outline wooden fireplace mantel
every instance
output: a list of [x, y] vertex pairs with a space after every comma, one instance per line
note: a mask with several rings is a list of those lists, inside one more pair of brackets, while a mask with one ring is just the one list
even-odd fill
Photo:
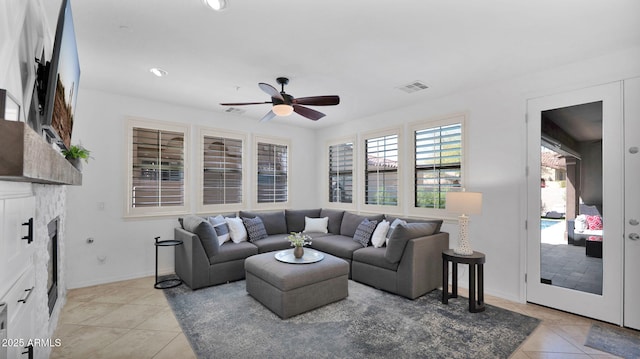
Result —
[[0, 119], [0, 180], [65, 185], [82, 185], [82, 174], [72, 165], [40, 135], [23, 122], [8, 121]]

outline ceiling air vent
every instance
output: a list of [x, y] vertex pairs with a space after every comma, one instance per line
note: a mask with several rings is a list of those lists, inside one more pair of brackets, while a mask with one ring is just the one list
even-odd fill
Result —
[[226, 109], [225, 112], [228, 113], [239, 115], [243, 114], [247, 111], [246, 110], [238, 108], [232, 107], [230, 107]]
[[416, 80], [404, 85], [397, 88], [407, 93], [411, 93], [426, 89], [429, 87], [423, 82], [419, 80]]

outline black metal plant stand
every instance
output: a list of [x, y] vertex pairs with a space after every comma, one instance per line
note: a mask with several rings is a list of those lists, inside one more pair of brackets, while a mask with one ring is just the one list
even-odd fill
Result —
[[160, 237], [155, 237], [155, 281], [154, 288], [159, 289], [166, 289], [176, 287], [182, 284], [182, 280], [179, 278], [171, 278], [159, 280], [158, 273], [158, 247], [165, 247], [182, 245], [184, 243], [180, 240], [167, 240], [159, 241]]

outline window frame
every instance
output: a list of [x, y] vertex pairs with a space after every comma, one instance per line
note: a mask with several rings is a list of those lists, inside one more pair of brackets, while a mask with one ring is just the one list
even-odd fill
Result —
[[[254, 209], [259, 210], [269, 210], [286, 209], [290, 203], [291, 199], [291, 177], [292, 179], [291, 142], [289, 139], [269, 136], [253, 136], [253, 158], [252, 175], [254, 180], [252, 184], [252, 204]], [[286, 182], [287, 194], [287, 200], [283, 202], [258, 202], [259, 190], [258, 191], [259, 179], [258, 169], [259, 153], [259, 143], [263, 143], [280, 146], [287, 146], [287, 178]]]
[[[358, 143], [357, 136], [351, 136], [327, 141], [324, 150], [324, 169], [323, 182], [322, 182], [324, 190], [323, 203], [326, 208], [352, 210], [356, 210], [359, 199], [358, 180], [359, 168]], [[350, 142], [353, 146], [352, 183], [353, 188], [352, 193], [352, 203], [342, 202], [332, 202], [328, 200], [330, 195], [329, 191], [330, 161], [330, 147], [333, 146], [346, 144]]]
[[[248, 165], [247, 146], [248, 136], [244, 133], [199, 126], [198, 131], [197, 161], [195, 165], [196, 170], [197, 200], [196, 210], [198, 214], [207, 213], [222, 213], [233, 212], [246, 209], [248, 194]], [[242, 201], [238, 203], [212, 204], [203, 204], [204, 194], [204, 180], [203, 176], [204, 168], [204, 138], [209, 136], [242, 141], [241, 156], [241, 173], [242, 177], [241, 184]]]
[[[126, 122], [126, 128], [127, 140], [125, 157], [126, 155], [127, 174], [124, 194], [125, 200], [124, 218], [131, 218], [154, 217], [163, 216], [171, 216], [187, 214], [191, 212], [191, 203], [190, 154], [191, 147], [190, 144], [191, 133], [190, 126], [186, 124], [146, 119], [134, 118], [128, 118]], [[133, 186], [133, 128], [143, 128], [155, 131], [183, 132], [183, 204], [179, 206], [151, 207], [133, 207], [133, 200], [131, 190]]]
[[[385, 129], [367, 132], [361, 135], [358, 143], [361, 144], [358, 157], [361, 167], [357, 170], [362, 172], [362, 177], [358, 183], [360, 184], [359, 195], [360, 207], [363, 211], [375, 213], [402, 214], [404, 178], [403, 169], [403, 132], [401, 127], [394, 127]], [[398, 144], [397, 153], [398, 160], [397, 167], [398, 182], [397, 187], [397, 201], [395, 205], [366, 204], [367, 156], [367, 148], [366, 144], [367, 140], [390, 135], [396, 135]]]
[[460, 124], [461, 130], [461, 145], [460, 178], [460, 189], [464, 188], [466, 184], [466, 152], [467, 148], [466, 141], [467, 136], [466, 131], [466, 123], [468, 115], [465, 113], [456, 113], [442, 116], [441, 116], [418, 122], [409, 124], [409, 131], [411, 138], [411, 164], [410, 168], [411, 176], [411, 193], [408, 193], [411, 197], [408, 210], [409, 215], [425, 217], [446, 218], [444, 219], [458, 218], [446, 211], [446, 208], [432, 208], [416, 207], [416, 200], [417, 188], [415, 179], [416, 177], [416, 153], [415, 132], [428, 129], [456, 124]]

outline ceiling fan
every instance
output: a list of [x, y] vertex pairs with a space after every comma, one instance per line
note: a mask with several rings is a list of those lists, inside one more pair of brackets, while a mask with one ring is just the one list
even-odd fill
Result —
[[327, 106], [338, 105], [340, 101], [340, 97], [335, 95], [323, 96], [318, 96], [295, 98], [284, 91], [284, 86], [289, 83], [289, 79], [284, 77], [280, 77], [276, 80], [282, 87], [280, 92], [274, 87], [265, 83], [258, 83], [259, 87], [266, 93], [271, 96], [271, 101], [259, 102], [231, 103], [221, 103], [222, 106], [237, 106], [263, 104], [273, 104], [272, 108], [259, 122], [265, 122], [270, 120], [276, 116], [288, 116], [293, 112], [315, 121], [325, 116], [325, 114], [301, 105], [314, 106]]

